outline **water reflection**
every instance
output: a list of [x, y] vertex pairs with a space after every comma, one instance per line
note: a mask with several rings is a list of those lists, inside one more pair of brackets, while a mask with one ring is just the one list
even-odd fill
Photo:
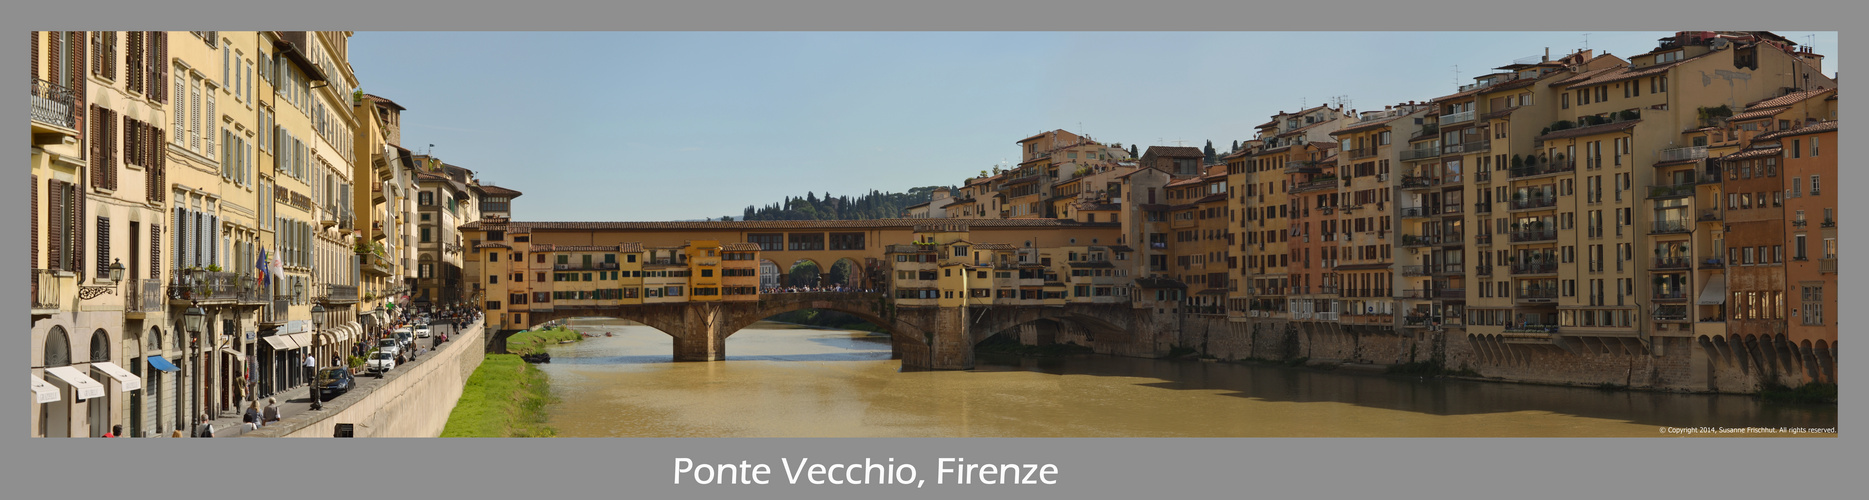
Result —
[[885, 336], [762, 323], [732, 335], [726, 345], [727, 363], [673, 363], [669, 337], [648, 327], [615, 321], [573, 321], [573, 326], [590, 333], [615, 333], [552, 348], [553, 362], [544, 366], [561, 401], [550, 408], [552, 423], [561, 436], [745, 437], [941, 437], [1432, 436], [1660, 436], [1657, 427], [1836, 427], [1836, 407], [1762, 406], [1751, 397], [1603, 391], [1579, 388], [1369, 376], [1240, 364], [1179, 362], [1100, 356], [1035, 359], [982, 355], [975, 370], [960, 372], [899, 372]]

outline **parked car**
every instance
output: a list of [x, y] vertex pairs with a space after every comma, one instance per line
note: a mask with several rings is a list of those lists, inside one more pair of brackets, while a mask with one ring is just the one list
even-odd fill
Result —
[[367, 368], [369, 372], [376, 375], [380, 378], [387, 372], [393, 369], [396, 364], [395, 358], [397, 353], [391, 352], [387, 352], [379, 350], [370, 357], [367, 361]]
[[414, 336], [420, 338], [430, 338], [432, 333], [429, 324], [419, 324], [414, 327]]
[[393, 333], [393, 337], [397, 340], [405, 351], [411, 348], [414, 342], [414, 335], [410, 328], [405, 327], [396, 329]]
[[355, 384], [354, 377], [347, 368], [326, 368], [319, 373], [315, 381], [319, 390], [320, 400], [329, 400], [348, 392]]
[[383, 338], [378, 340], [377, 351], [381, 353], [385, 352], [394, 358], [399, 358], [401, 353], [401, 343], [397, 339], [391, 338]]

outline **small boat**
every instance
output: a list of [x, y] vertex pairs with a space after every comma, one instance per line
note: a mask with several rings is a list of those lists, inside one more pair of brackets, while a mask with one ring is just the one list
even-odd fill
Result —
[[563, 340], [558, 343], [560, 344], [569, 344], [575, 342], [572, 340]]
[[613, 333], [609, 332], [605, 332], [605, 337], [613, 337]]

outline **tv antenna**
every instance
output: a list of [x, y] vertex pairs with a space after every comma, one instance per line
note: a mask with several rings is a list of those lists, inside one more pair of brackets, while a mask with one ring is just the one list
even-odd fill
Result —
[[1460, 72], [1457, 65], [1453, 65], [1453, 83], [1457, 88], [1460, 84], [1460, 80], [1459, 76]]
[[1350, 105], [1352, 101], [1348, 95], [1340, 95], [1332, 97], [1332, 101], [1333, 105], [1341, 109], [1347, 109]]
[[1583, 33], [1583, 48], [1587, 51], [1589, 48], [1588, 43], [1588, 38], [1591, 33]]

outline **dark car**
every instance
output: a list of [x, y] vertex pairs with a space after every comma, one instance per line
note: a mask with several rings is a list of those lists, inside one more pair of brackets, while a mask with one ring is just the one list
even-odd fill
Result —
[[315, 382], [319, 391], [320, 399], [328, 401], [349, 391], [355, 384], [354, 376], [347, 368], [327, 368], [319, 373]]

